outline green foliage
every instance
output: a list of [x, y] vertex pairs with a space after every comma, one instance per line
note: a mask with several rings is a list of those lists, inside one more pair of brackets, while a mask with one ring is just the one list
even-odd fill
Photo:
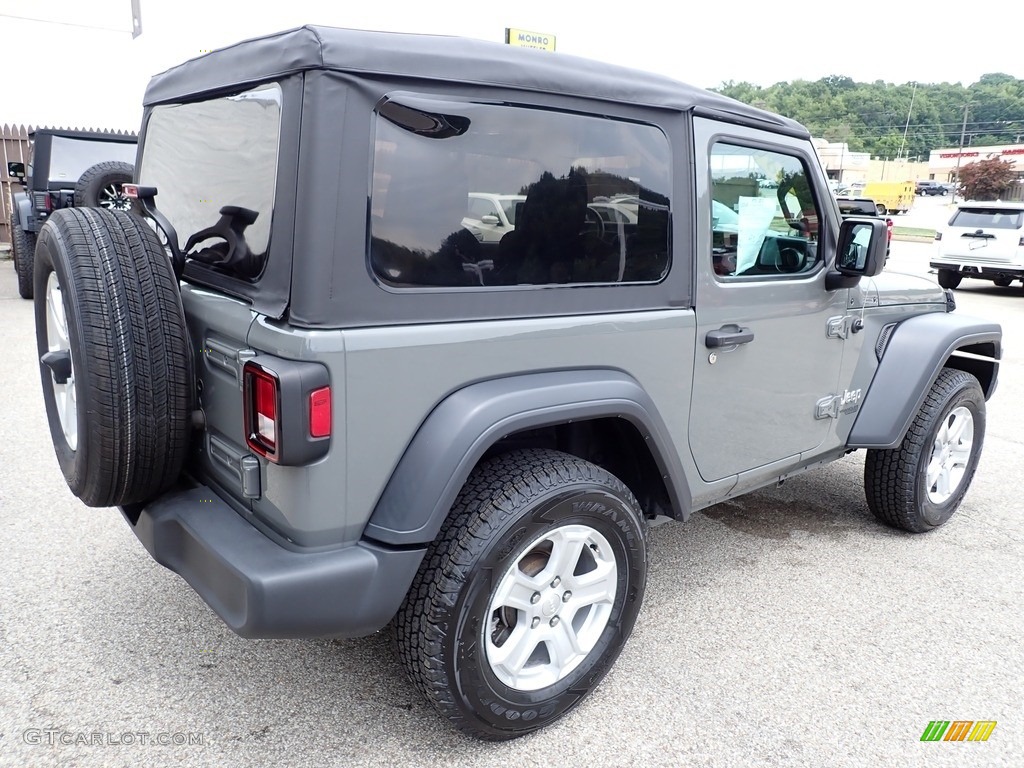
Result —
[[979, 200], [994, 200], [1004, 195], [1016, 178], [1012, 163], [995, 158], [991, 158], [968, 164], [960, 169], [959, 177], [963, 194], [966, 199]]
[[1024, 138], [1024, 81], [1002, 73], [991, 73], [968, 86], [947, 83], [925, 84], [858, 83], [846, 76], [834, 75], [812, 82], [800, 80], [763, 87], [744, 82], [727, 82], [715, 90], [739, 101], [785, 115], [802, 123], [816, 136], [832, 141], [848, 143], [851, 151], [865, 151], [876, 157], [894, 158], [902, 152], [903, 157], [926, 160], [931, 149], [959, 146], [965, 105], [968, 109], [964, 146], [1016, 143]]

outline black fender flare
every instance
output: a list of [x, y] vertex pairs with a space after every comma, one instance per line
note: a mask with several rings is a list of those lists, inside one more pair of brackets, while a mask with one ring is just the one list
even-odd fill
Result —
[[12, 223], [16, 221], [21, 226], [23, 230], [27, 231], [28, 222], [32, 214], [32, 202], [28, 193], [24, 192], [12, 193]]
[[496, 441], [515, 432], [574, 421], [616, 416], [632, 423], [642, 434], [664, 479], [675, 514], [683, 518], [690, 510], [692, 498], [678, 453], [674, 449], [666, 427], [649, 395], [634, 378], [618, 370], [592, 369], [517, 375], [475, 383], [450, 394], [433, 409], [412, 439], [380, 497], [364, 531], [366, 537], [394, 546], [421, 545], [432, 541], [473, 468]]
[[899, 445], [928, 392], [944, 366], [957, 367], [979, 376], [986, 399], [990, 398], [996, 387], [1001, 346], [1001, 328], [999, 324], [953, 314], [935, 312], [912, 317], [900, 323], [890, 337], [847, 440], [848, 448], [890, 449]]

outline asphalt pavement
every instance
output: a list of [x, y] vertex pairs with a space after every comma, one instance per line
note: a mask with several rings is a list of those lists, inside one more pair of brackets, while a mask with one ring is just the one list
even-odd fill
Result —
[[[1024, 289], [965, 283], [957, 293], [959, 311], [1003, 323], [1005, 351], [998, 391], [989, 405], [986, 443], [976, 479], [959, 513], [942, 529], [926, 535], [903, 534], [876, 524], [863, 501], [862, 452], [792, 480], [651, 531], [648, 591], [633, 635], [606, 681], [574, 713], [538, 734], [505, 744], [483, 744], [454, 733], [414, 691], [393, 657], [387, 633], [358, 640], [255, 641], [236, 638], [181, 579], [153, 562], [116, 511], [87, 509], [69, 493], [59, 472], [47, 432], [37, 372], [31, 303], [17, 299], [12, 263], [0, 263], [0, 766], [575, 766], [1020, 766], [1024, 752], [1024, 608], [1021, 584], [1024, 542], [1020, 489], [1024, 468], [1024, 352]], [[986, 742], [921, 742], [925, 728], [933, 721], [996, 721]], [[896, 242], [888, 269], [926, 274], [930, 245]]]

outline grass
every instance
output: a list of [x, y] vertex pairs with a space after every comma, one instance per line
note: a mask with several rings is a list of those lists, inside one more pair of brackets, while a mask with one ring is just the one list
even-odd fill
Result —
[[893, 236], [916, 237], [934, 239], [935, 233], [935, 229], [900, 226], [893, 226]]

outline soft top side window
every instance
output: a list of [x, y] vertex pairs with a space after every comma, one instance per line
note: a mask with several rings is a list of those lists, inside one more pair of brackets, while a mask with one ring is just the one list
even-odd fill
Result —
[[785, 277], [813, 271], [821, 258], [818, 246], [820, 213], [812, 194], [806, 166], [801, 158], [774, 151], [719, 142], [715, 144], [710, 157], [712, 244], [712, 262], [715, 275], [725, 279], [742, 276]]
[[671, 151], [665, 134], [653, 126], [607, 118], [507, 105], [446, 101], [405, 94], [393, 94], [378, 106], [370, 206], [370, 260], [373, 272], [383, 283], [400, 288], [475, 288], [505, 286], [658, 282], [668, 273]]
[[269, 250], [278, 170], [282, 112], [282, 89], [278, 83], [269, 83], [235, 94], [203, 101], [155, 106], [148, 120], [139, 175], [141, 183], [159, 188], [158, 206], [175, 227], [180, 238], [179, 247], [188, 251], [189, 258], [236, 278], [255, 279], [263, 271]]

